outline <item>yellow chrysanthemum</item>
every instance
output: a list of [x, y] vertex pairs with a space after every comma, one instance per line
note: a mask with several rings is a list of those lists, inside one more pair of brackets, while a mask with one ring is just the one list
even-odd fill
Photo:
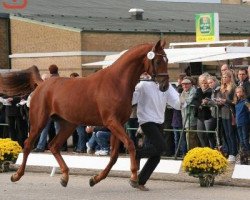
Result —
[[226, 159], [219, 151], [206, 147], [202, 148], [200, 147], [196, 147], [188, 152], [184, 158], [183, 163], [183, 170], [187, 172], [191, 175], [196, 175], [204, 173], [220, 174], [224, 172], [226, 169], [228, 165], [228, 163]]
[[0, 138], [0, 162], [7, 161], [12, 161], [18, 157], [18, 155], [22, 150], [21, 146], [15, 141], [13, 141], [9, 138], [5, 138], [5, 139]]

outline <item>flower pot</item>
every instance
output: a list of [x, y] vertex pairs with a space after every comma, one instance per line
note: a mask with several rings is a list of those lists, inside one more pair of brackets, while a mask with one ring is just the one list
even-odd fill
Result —
[[0, 172], [6, 172], [10, 171], [10, 162], [6, 161], [2, 163], [1, 162], [0, 168]]
[[203, 187], [209, 187], [214, 185], [215, 175], [211, 174], [201, 174], [203, 175], [199, 175], [198, 179], [199, 177], [200, 186]]

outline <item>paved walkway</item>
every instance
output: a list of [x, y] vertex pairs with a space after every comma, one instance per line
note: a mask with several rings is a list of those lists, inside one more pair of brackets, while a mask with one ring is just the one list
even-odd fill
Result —
[[[221, 175], [216, 176], [215, 181], [215, 186], [216, 184], [220, 185], [233, 186], [246, 187], [250, 187], [250, 180], [248, 179], [235, 179], [231, 178], [234, 168], [234, 164], [229, 164], [228, 170], [223, 174]], [[197, 182], [198, 184], [198, 179], [190, 176], [181, 169], [179, 173], [177, 174], [158, 173], [154, 173], [151, 178], [154, 179], [159, 180], [163, 180], [181, 182]], [[70, 169], [70, 174], [81, 175], [87, 175], [92, 176], [98, 173], [101, 170], [97, 170], [81, 169], [74, 168]], [[51, 174], [52, 167], [27, 166], [26, 168], [26, 172], [47, 172], [49, 177], [50, 172]], [[118, 177], [130, 177], [130, 172], [124, 171], [111, 171], [109, 175], [109, 176]], [[19, 167], [16, 165], [11, 165], [11, 170], [15, 171]], [[57, 169], [56, 173], [60, 173], [60, 169]]]

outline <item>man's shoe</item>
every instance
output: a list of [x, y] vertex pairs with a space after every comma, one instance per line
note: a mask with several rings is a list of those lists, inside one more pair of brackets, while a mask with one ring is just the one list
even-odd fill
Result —
[[44, 150], [39, 148], [35, 148], [35, 149], [31, 151], [35, 153], [44, 152]]
[[99, 152], [99, 156], [106, 156], [110, 153], [106, 150], [100, 150]]
[[149, 189], [143, 185], [138, 185], [136, 188], [142, 191], [149, 191]]
[[139, 181], [134, 181], [130, 179], [129, 182], [130, 185], [134, 188], [138, 189], [142, 191], [149, 191], [149, 189], [143, 185], [139, 185], [138, 182]]
[[93, 154], [94, 152], [90, 147], [88, 142], [86, 143], [87, 151], [86, 150], [87, 154]]

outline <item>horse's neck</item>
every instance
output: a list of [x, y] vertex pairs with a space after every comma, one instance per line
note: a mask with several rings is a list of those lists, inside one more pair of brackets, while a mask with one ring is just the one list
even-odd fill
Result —
[[118, 76], [123, 84], [123, 85], [128, 86], [129, 90], [135, 91], [134, 90], [136, 84], [137, 84], [141, 74], [145, 71], [144, 68], [144, 59], [146, 55], [150, 50], [150, 49], [151, 48], [146, 46], [146, 48], [142, 46], [141, 48], [134, 49], [128, 52], [111, 67], [111, 71], [114, 70], [118, 72]]

